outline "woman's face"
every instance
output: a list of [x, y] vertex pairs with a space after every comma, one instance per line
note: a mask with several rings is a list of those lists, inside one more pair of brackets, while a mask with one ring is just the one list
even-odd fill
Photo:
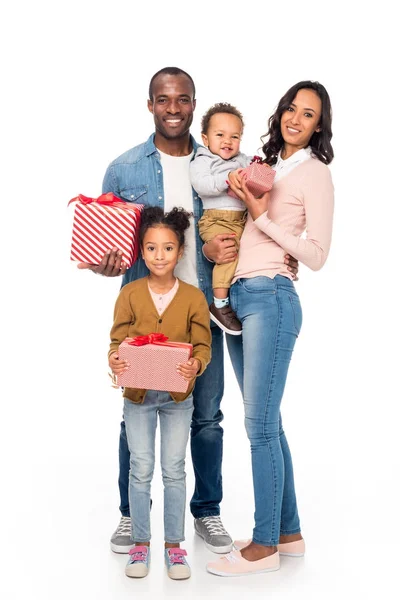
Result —
[[310, 89], [300, 89], [288, 108], [283, 113], [281, 117], [281, 131], [285, 144], [285, 158], [287, 158], [300, 149], [307, 147], [312, 136], [316, 131], [320, 131], [320, 123], [322, 107], [321, 100], [315, 91]]

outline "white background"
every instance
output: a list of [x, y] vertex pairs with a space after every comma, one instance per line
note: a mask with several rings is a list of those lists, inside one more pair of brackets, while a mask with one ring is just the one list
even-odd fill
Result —
[[[3, 599], [105, 599], [143, 597], [259, 597], [323, 599], [352, 596], [356, 598], [395, 597], [399, 531], [398, 366], [398, 201], [398, 28], [391, 2], [183, 2], [84, 1], [12, 3], [0, 15], [2, 62], [1, 121], [3, 366], [1, 414], [1, 561], [0, 594]], [[105, 168], [112, 159], [147, 138], [154, 126], [146, 107], [148, 83], [153, 73], [165, 66], [177, 66], [191, 73], [197, 86], [197, 106], [192, 131], [199, 140], [200, 117], [211, 104], [223, 100], [237, 105], [247, 121], [241, 149], [249, 154], [257, 152], [269, 116], [286, 90], [300, 79], [317, 79], [326, 86], [332, 99], [335, 160], [331, 166], [337, 195], [331, 257], [322, 271], [314, 274], [302, 266], [297, 288], [303, 304], [304, 326], [292, 362], [283, 407], [284, 426], [292, 448], [303, 531], [308, 548], [305, 560], [283, 559], [280, 572], [232, 580], [208, 575], [203, 567], [212, 556], [195, 536], [188, 511], [186, 543], [194, 576], [186, 582], [169, 581], [162, 565], [162, 496], [159, 469], [155, 475], [153, 491], [153, 561], [150, 575], [141, 582], [124, 577], [125, 557], [111, 554], [108, 539], [118, 523], [117, 446], [122, 403], [119, 392], [109, 386], [106, 358], [113, 306], [120, 282], [77, 270], [69, 261], [70, 212], [66, 202], [78, 193], [99, 196]], [[226, 355], [225, 438], [223, 520], [234, 538], [251, 535], [253, 506], [248, 443], [244, 432], [241, 399]], [[188, 454], [188, 497], [193, 489], [193, 472]]]

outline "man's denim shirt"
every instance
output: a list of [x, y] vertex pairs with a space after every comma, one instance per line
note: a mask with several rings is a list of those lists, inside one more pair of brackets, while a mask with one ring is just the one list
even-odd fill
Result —
[[[103, 193], [111, 192], [125, 201], [139, 203], [148, 206], [159, 206], [164, 209], [164, 197], [163, 174], [160, 159], [160, 155], [154, 143], [155, 134], [153, 133], [146, 142], [129, 150], [113, 161], [109, 166], [106, 172], [103, 183]], [[202, 242], [199, 235], [198, 223], [203, 211], [201, 199], [193, 189], [193, 208], [196, 232], [196, 256], [198, 283], [200, 288], [206, 296], [209, 305], [212, 301], [212, 271], [214, 264], [206, 259], [202, 252]], [[140, 255], [137, 260], [127, 271], [123, 278], [122, 286], [139, 278], [146, 276], [149, 272]], [[190, 136], [192, 146], [195, 154], [198, 146], [194, 138]]]

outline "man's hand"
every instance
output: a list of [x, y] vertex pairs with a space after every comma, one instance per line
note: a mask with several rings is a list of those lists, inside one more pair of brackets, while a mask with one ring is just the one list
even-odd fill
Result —
[[237, 257], [237, 250], [235, 242], [236, 234], [218, 234], [209, 242], [203, 245], [203, 251], [206, 257], [217, 264], [225, 264], [234, 261]]
[[201, 364], [199, 360], [195, 358], [191, 358], [185, 363], [181, 363], [177, 365], [177, 371], [185, 380], [189, 381], [195, 378], [201, 366]]
[[287, 266], [288, 264], [288, 270], [292, 272], [294, 275], [294, 281], [298, 281], [298, 277], [297, 275], [299, 267], [299, 263], [297, 259], [293, 258], [290, 254], [286, 254], [285, 256], [285, 260], [284, 261]]
[[120, 375], [129, 368], [130, 365], [127, 360], [124, 359], [120, 360], [118, 354], [119, 353], [115, 352], [110, 355], [109, 360], [109, 366], [112, 371], [116, 376]]
[[124, 275], [127, 269], [127, 265], [122, 260], [122, 252], [115, 247], [105, 253], [99, 265], [94, 265], [86, 263], [78, 263], [78, 269], [88, 269], [97, 274], [103, 275], [109, 277], [113, 277], [121, 275]]

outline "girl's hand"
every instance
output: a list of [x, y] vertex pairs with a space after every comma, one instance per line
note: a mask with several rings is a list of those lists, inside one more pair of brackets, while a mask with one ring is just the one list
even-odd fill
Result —
[[185, 380], [189, 381], [195, 378], [199, 370], [200, 370], [201, 364], [199, 360], [195, 358], [191, 358], [185, 363], [181, 363], [177, 365], [177, 371]]
[[115, 375], [119, 375], [126, 371], [130, 365], [127, 360], [123, 359], [124, 360], [120, 360], [117, 352], [115, 352], [110, 355], [109, 360], [109, 366], [112, 371]]

